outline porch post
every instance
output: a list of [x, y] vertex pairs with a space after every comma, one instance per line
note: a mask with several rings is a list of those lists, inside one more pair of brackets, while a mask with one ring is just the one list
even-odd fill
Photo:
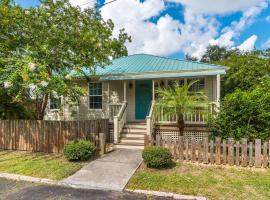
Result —
[[220, 100], [220, 75], [218, 74], [216, 78], [216, 101], [219, 102]]
[[156, 100], [155, 99], [155, 82], [153, 78], [152, 83], [152, 101]]
[[217, 74], [216, 79], [216, 101], [218, 104], [219, 106], [220, 98], [220, 74]]
[[124, 102], [128, 101], [127, 100], [126, 93], [127, 95], [126, 89], [127, 89], [126, 85], [126, 81], [124, 81]]

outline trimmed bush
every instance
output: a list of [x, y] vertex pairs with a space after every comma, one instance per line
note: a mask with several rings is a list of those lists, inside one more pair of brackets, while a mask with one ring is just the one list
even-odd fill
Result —
[[172, 161], [172, 156], [171, 152], [167, 149], [162, 147], [157, 147], [153, 146], [155, 147], [146, 147], [143, 152], [142, 156], [145, 163], [146, 163], [147, 167], [154, 168], [166, 168], [171, 166], [173, 162]]
[[70, 161], [84, 161], [89, 159], [95, 154], [96, 150], [96, 148], [94, 144], [88, 141], [84, 140], [75, 140], [68, 142], [64, 147], [64, 156]]

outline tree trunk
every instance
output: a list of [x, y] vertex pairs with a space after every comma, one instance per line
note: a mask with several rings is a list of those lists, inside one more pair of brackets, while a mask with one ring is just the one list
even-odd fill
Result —
[[39, 106], [37, 106], [36, 113], [36, 119], [39, 120], [43, 120], [44, 118], [46, 108], [48, 104], [49, 95], [47, 93], [46, 95], [45, 93], [44, 98], [42, 98], [40, 103], [39, 104], [38, 102]]
[[176, 116], [178, 117], [177, 121], [179, 132], [179, 136], [183, 136], [184, 134], [184, 126], [185, 128], [184, 115], [181, 113]]

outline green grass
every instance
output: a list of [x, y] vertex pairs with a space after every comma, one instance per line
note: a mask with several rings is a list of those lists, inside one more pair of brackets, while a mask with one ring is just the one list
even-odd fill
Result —
[[270, 199], [270, 169], [248, 169], [232, 167], [225, 167], [203, 166], [192, 164], [182, 163], [171, 169], [160, 170], [148, 169], [143, 165], [135, 174], [129, 183], [128, 188], [131, 189], [137, 189], [161, 191], [190, 195], [199, 195], [207, 197], [210, 199], [235, 199], [233, 200], [242, 199], [254, 199], [259, 200]]
[[54, 180], [60, 180], [74, 173], [82, 167], [83, 163], [76, 162], [70, 162], [65, 159], [62, 154], [55, 154], [33, 153], [17, 151], [4, 151], [0, 150], [0, 172], [12, 173], [17, 174], [36, 177], [43, 178], [48, 178]]

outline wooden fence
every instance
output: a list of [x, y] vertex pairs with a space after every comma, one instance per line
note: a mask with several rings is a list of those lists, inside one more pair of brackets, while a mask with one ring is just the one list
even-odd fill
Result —
[[[151, 145], [162, 146], [170, 149], [175, 159], [182, 161], [186, 161], [202, 163], [206, 164], [227, 165], [233, 165], [245, 167], [263, 167], [265, 168], [270, 166], [270, 141], [266, 141], [262, 142], [261, 139], [257, 139], [254, 141], [247, 141], [247, 139], [243, 139], [239, 142], [232, 139], [225, 140], [221, 141], [221, 139], [217, 138], [214, 140], [210, 140], [206, 137], [201, 141], [196, 141], [194, 137], [189, 140], [181, 137], [177, 140], [172, 140], [171, 138], [167, 138], [161, 139], [161, 135], [157, 135], [155, 140], [151, 141]], [[145, 138], [146, 145], [149, 144], [149, 140]]]
[[30, 120], [0, 120], [0, 149], [13, 150], [29, 151], [38, 152], [57, 153], [62, 152], [65, 144], [69, 141], [75, 139], [85, 139], [94, 142], [98, 147], [99, 143], [99, 133], [104, 133], [104, 140], [108, 136], [109, 132], [108, 120], [103, 119], [99, 120], [77, 121], [52, 121]]

